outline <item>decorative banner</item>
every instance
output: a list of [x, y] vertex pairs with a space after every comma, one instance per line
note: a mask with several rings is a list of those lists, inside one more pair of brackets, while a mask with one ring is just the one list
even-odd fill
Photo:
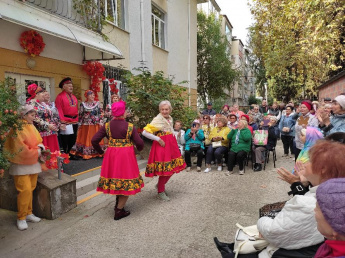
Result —
[[19, 40], [20, 40], [20, 44], [23, 48], [25, 52], [32, 56], [32, 57], [39, 56], [40, 54], [44, 49], [46, 44], [44, 42], [42, 37], [37, 31], [31, 30], [30, 31], [26, 31], [22, 33]]

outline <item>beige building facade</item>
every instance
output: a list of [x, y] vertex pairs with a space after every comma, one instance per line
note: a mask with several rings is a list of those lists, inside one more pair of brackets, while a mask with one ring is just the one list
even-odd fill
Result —
[[[88, 19], [80, 16], [73, 6], [73, 1], [62, 1], [48, 0], [43, 2], [36, 0], [19, 1], [11, 0], [0, 0], [0, 29], [2, 33], [0, 40], [0, 81], [9, 76], [14, 78], [19, 86], [17, 90], [22, 95], [19, 99], [25, 99], [25, 87], [30, 83], [35, 82], [47, 88], [50, 92], [53, 100], [60, 91], [58, 84], [64, 77], [71, 77], [75, 85], [75, 93], [79, 99], [83, 99], [83, 91], [90, 87], [90, 77], [83, 71], [82, 66], [86, 61], [98, 60], [107, 67], [107, 74], [119, 74], [121, 70], [129, 70], [136, 74], [135, 68], [144, 67], [152, 72], [163, 71], [166, 77], [171, 77], [176, 84], [182, 81], [188, 82], [180, 85], [190, 93], [188, 104], [196, 107], [197, 91], [196, 79], [197, 75], [196, 66], [197, 58], [196, 53], [197, 5], [200, 0], [176, 0], [172, 1], [160, 0], [102, 0], [101, 12], [108, 18], [102, 32], [106, 39], [87, 28]], [[46, 45], [44, 50], [39, 56], [30, 57], [19, 44], [20, 33], [32, 29], [40, 33]]]

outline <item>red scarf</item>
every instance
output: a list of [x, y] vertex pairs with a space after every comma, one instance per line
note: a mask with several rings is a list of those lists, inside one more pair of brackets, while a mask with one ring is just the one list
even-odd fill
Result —
[[345, 241], [333, 240], [326, 240], [324, 244], [320, 246], [314, 258], [319, 258], [336, 257], [340, 257], [345, 256]]

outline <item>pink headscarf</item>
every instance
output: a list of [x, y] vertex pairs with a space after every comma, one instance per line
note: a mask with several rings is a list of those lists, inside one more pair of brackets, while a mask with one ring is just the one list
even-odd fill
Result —
[[118, 101], [120, 102], [116, 102], [112, 104], [111, 108], [112, 112], [112, 116], [115, 117], [123, 116], [125, 112], [126, 108], [126, 102], [122, 101]]

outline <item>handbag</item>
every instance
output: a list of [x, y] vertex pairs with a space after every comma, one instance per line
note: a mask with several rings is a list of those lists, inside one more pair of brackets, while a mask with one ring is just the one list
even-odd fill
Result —
[[270, 218], [274, 219], [278, 213], [282, 210], [286, 202], [287, 201], [282, 201], [284, 202], [278, 202], [270, 204], [265, 205], [259, 209], [259, 216], [260, 218], [264, 216], [270, 217]]
[[235, 258], [237, 258], [238, 254], [244, 254], [255, 253], [262, 250], [268, 246], [269, 242], [266, 240], [262, 238], [260, 238], [258, 228], [257, 230], [257, 225], [253, 225], [248, 227], [244, 227], [237, 223], [236, 222], [236, 226], [239, 228], [236, 233], [234, 246]]
[[221, 141], [215, 141], [217, 142], [212, 142], [212, 146], [213, 148], [217, 148], [222, 146], [221, 143]]
[[268, 131], [266, 130], [255, 130], [254, 133], [253, 141], [254, 145], [261, 146], [267, 145], [268, 137]]
[[197, 143], [190, 143], [189, 146], [190, 151], [197, 151], [201, 149], [201, 145]]

